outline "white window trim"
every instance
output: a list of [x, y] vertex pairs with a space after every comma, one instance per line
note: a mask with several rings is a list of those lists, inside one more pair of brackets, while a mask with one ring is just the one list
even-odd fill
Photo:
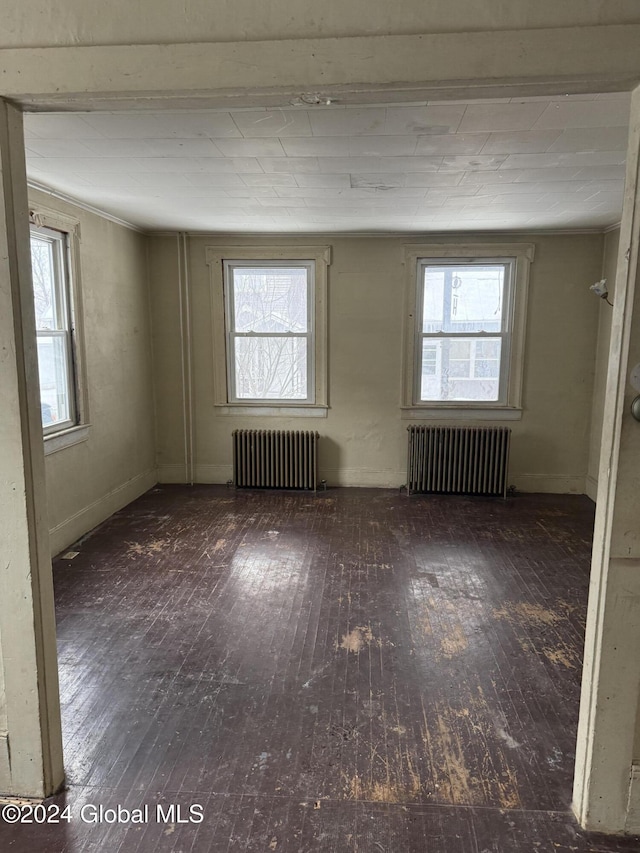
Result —
[[[480, 244], [456, 243], [434, 244], [410, 244], [403, 247], [403, 261], [405, 269], [405, 286], [403, 340], [403, 368], [401, 414], [403, 419], [438, 420], [519, 420], [522, 415], [522, 399], [527, 298], [530, 266], [535, 254], [535, 245], [530, 243], [487, 243]], [[462, 262], [484, 259], [513, 260], [511, 351], [506, 388], [506, 402], [493, 403], [416, 401], [416, 390], [417, 385], [417, 358], [416, 311], [418, 303], [418, 265], [421, 260], [434, 261], [439, 259], [454, 260]]]
[[80, 223], [78, 219], [42, 205], [30, 206], [29, 215], [30, 225], [39, 228], [48, 228], [67, 234], [68, 256], [69, 294], [71, 302], [72, 330], [72, 339], [74, 354], [74, 372], [76, 407], [76, 423], [71, 426], [66, 425], [63, 429], [43, 434], [45, 456], [87, 440], [89, 433], [89, 400], [86, 367], [84, 325], [82, 321], [83, 315], [80, 255]]
[[46, 456], [80, 443], [85, 441], [89, 438], [90, 425], [86, 424], [84, 425], [77, 425], [70, 428], [46, 435], [44, 438], [44, 452]]
[[[459, 406], [476, 405], [498, 407], [505, 407], [508, 403], [508, 380], [512, 348], [512, 339], [513, 295], [515, 284], [515, 263], [513, 258], [493, 257], [478, 259], [454, 259], [440, 257], [436, 258], [419, 258], [416, 267], [416, 309], [414, 313], [415, 361], [413, 399], [415, 405], [450, 405]], [[434, 341], [458, 335], [473, 342], [472, 351], [480, 336], [475, 332], [436, 334], [430, 335], [422, 333], [421, 322], [424, 294], [424, 272], [430, 265], [439, 266], [449, 263], [454, 260], [457, 265], [489, 264], [503, 267], [506, 273], [503, 294], [503, 323], [500, 332], [491, 333], [491, 337], [499, 337], [501, 341], [501, 351], [499, 381], [500, 396], [498, 400], [479, 404], [472, 401], [437, 401], [420, 399], [421, 373], [421, 354], [423, 341], [429, 338]]]
[[42, 426], [45, 437], [71, 428], [77, 424], [77, 393], [75, 377], [75, 364], [72, 301], [70, 289], [70, 280], [68, 234], [60, 230], [31, 225], [30, 234], [32, 242], [35, 239], [49, 245], [55, 312], [55, 320], [52, 328], [45, 331], [37, 327], [36, 332], [39, 352], [41, 338], [52, 338], [63, 344], [67, 391], [68, 395], [66, 417]]
[[[231, 245], [227, 246], [210, 246], [206, 248], [206, 262], [210, 269], [213, 352], [214, 404], [217, 414], [228, 415], [299, 417], [326, 417], [328, 406], [327, 373], [327, 274], [331, 259], [331, 248], [326, 246], [252, 246]], [[290, 404], [283, 401], [267, 402], [261, 400], [251, 401], [232, 401], [230, 397], [227, 370], [227, 336], [225, 318], [225, 302], [223, 262], [228, 261], [236, 263], [262, 261], [309, 261], [315, 264], [314, 313], [314, 403], [306, 403], [293, 399]]]
[[[297, 404], [302, 406], [315, 404], [315, 354], [315, 261], [287, 260], [286, 265], [279, 261], [261, 259], [257, 262], [243, 259], [241, 263], [228, 259], [223, 261], [225, 289], [226, 342], [227, 352], [233, 355], [227, 359], [227, 383], [230, 401], [233, 405], [241, 405], [246, 402], [257, 403], [267, 407]], [[271, 398], [263, 397], [249, 400], [238, 396], [235, 381], [235, 355], [238, 338], [247, 333], [238, 332], [235, 326], [234, 295], [235, 282], [234, 269], [255, 268], [264, 267], [274, 269], [281, 266], [287, 269], [305, 270], [307, 310], [306, 315], [306, 330], [302, 333], [286, 333], [288, 337], [303, 338], [305, 343], [306, 369], [306, 396], [302, 398]]]

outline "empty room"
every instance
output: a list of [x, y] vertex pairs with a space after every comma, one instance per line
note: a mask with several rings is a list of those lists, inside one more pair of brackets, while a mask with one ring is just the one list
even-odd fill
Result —
[[551, 3], [422, 8], [408, 1], [398, 17], [381, 4], [276, 4], [268, 11], [246, 1], [216, 16], [201, 2], [149, 18], [146, 2], [106, 16], [70, 0], [61, 19], [12, 7], [0, 46], [4, 62], [0, 126], [2, 225], [0, 480], [0, 847], [18, 851], [389, 851], [452, 853], [638, 850], [640, 823], [640, 537], [637, 518], [640, 452], [640, 349], [636, 327], [640, 138], [640, 17], [634, 3], [566, 3], [561, 16]]

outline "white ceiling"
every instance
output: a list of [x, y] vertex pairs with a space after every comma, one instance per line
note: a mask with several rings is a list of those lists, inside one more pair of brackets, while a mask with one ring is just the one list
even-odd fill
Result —
[[346, 232], [601, 228], [618, 222], [621, 213], [629, 105], [627, 93], [542, 98], [348, 107], [339, 104], [225, 111], [102, 112], [27, 114], [25, 120], [28, 177], [33, 182], [50, 187], [145, 229], [234, 232]]

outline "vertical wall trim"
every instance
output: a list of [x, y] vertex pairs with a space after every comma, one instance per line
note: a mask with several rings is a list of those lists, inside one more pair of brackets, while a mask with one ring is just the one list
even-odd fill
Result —
[[0, 565], [0, 631], [2, 638], [6, 725], [6, 762], [0, 762], [0, 783], [5, 794], [36, 797], [48, 796], [58, 789], [64, 781], [52, 576], [47, 525], [44, 455], [40, 411], [34, 306], [30, 264], [27, 191], [22, 116], [18, 109], [0, 100], [0, 335], [4, 349], [0, 365], [0, 433], [4, 447], [0, 459], [0, 523], [2, 538], [2, 561]]
[[628, 617], [622, 618], [619, 609], [625, 598], [640, 597], [640, 592], [632, 587], [640, 561], [633, 558], [631, 546], [624, 555], [615, 534], [616, 515], [624, 508], [629, 485], [625, 469], [632, 458], [632, 448], [626, 448], [621, 458], [621, 436], [628, 414], [624, 409], [629, 352], [640, 307], [633, 308], [639, 264], [640, 166], [640, 87], [632, 96], [623, 212], [618, 256], [601, 448], [580, 711], [576, 755], [573, 807], [582, 827], [607, 832], [623, 832], [625, 827], [638, 697], [638, 669], [630, 652], [634, 647], [636, 625]]
[[186, 232], [177, 232], [176, 237], [178, 274], [179, 319], [180, 327], [183, 424], [184, 469], [185, 482], [194, 485], [193, 435], [193, 427], [191, 330], [189, 283], [188, 250]]
[[150, 237], [144, 237], [145, 243], [146, 280], [147, 294], [147, 308], [149, 327], [149, 340], [150, 350], [149, 354], [151, 370], [151, 395], [153, 422], [154, 454], [154, 468], [157, 472], [159, 462], [158, 455], [159, 442], [158, 435], [158, 415], [157, 394], [155, 377], [156, 377], [154, 334], [153, 307], [151, 277], [151, 254]]
[[189, 416], [188, 423], [189, 469], [188, 474], [189, 483], [193, 486], [194, 480], [194, 412], [192, 366], [192, 335], [190, 281], [190, 271], [188, 250], [189, 246], [189, 239], [187, 233], [182, 231], [183, 274], [185, 302], [186, 354], [187, 399]]
[[183, 427], [183, 445], [184, 471], [185, 483], [187, 480], [187, 451], [186, 410], [185, 387], [186, 389], [185, 376], [184, 337], [183, 316], [182, 305], [183, 301], [182, 296], [182, 260], [180, 248], [180, 234], [176, 233], [177, 282], [178, 288], [179, 323], [180, 333], [181, 376], [182, 405]]

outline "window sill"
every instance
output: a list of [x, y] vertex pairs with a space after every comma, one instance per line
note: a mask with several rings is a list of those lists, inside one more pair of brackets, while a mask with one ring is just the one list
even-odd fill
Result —
[[218, 415], [231, 416], [269, 416], [285, 418], [297, 417], [304, 418], [327, 418], [328, 407], [315, 405], [309, 406], [265, 406], [249, 404], [216, 404], [215, 408]]
[[44, 436], [44, 455], [47, 456], [58, 451], [85, 441], [88, 439], [90, 426], [89, 424], [84, 424], [66, 429], [60, 432], [51, 434]]
[[416, 419], [428, 421], [436, 420], [495, 421], [511, 421], [522, 420], [522, 408], [501, 406], [472, 406], [466, 405], [410, 407], [401, 407], [401, 419]]

